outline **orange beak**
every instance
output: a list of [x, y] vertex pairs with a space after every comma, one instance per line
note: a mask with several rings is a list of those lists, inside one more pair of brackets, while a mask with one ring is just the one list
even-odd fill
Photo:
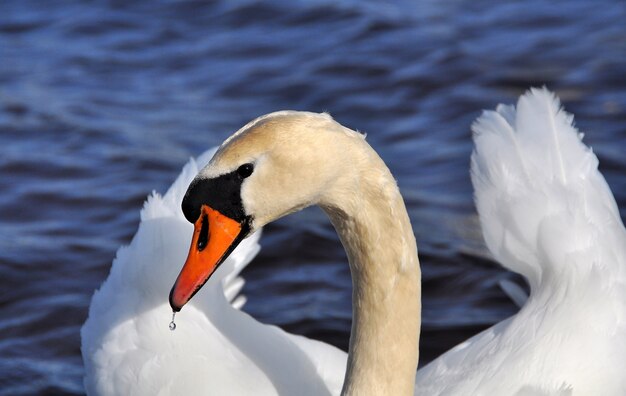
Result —
[[169, 299], [172, 309], [177, 313], [206, 282], [216, 269], [228, 256], [247, 234], [248, 228], [247, 222], [238, 222], [203, 204], [200, 215], [194, 226], [194, 232], [188, 256], [186, 261], [170, 293]]

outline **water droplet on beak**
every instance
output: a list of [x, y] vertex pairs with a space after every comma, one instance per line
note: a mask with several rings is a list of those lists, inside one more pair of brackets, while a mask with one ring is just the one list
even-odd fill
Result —
[[172, 332], [173, 331], [176, 329], [175, 318], [175, 316], [176, 312], [173, 312], [172, 315], [172, 319], [170, 323], [169, 324], [169, 328]]

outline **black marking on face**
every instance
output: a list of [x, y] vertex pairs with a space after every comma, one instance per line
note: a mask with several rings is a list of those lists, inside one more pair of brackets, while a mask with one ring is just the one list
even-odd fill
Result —
[[182, 210], [187, 220], [192, 223], [196, 222], [200, 215], [202, 205], [206, 205], [226, 216], [241, 223], [249, 219], [244, 210], [241, 198], [241, 187], [243, 180], [251, 174], [253, 170], [252, 164], [244, 164], [235, 171], [210, 179], [200, 179], [196, 178], [190, 185], [182, 202]]

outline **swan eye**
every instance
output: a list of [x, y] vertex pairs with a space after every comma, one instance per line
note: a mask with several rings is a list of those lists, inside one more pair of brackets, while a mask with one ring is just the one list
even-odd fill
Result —
[[254, 167], [252, 163], [248, 163], [240, 166], [237, 170], [237, 172], [241, 178], [245, 178], [249, 177], [252, 173], [254, 169]]

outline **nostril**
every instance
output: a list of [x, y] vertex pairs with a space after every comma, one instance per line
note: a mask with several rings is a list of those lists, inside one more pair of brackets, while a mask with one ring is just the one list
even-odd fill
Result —
[[208, 242], [209, 232], [209, 227], [208, 218], [206, 214], [205, 213], [202, 217], [202, 223], [200, 231], [200, 234], [198, 238], [197, 247], [199, 251], [202, 251], [206, 246]]

